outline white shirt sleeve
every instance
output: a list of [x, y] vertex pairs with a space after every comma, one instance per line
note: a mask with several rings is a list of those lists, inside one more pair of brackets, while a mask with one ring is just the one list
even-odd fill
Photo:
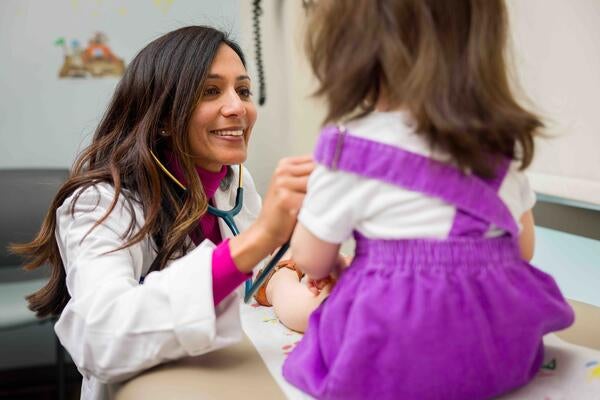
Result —
[[525, 173], [521, 172], [519, 178], [519, 185], [521, 192], [521, 203], [523, 206], [523, 210], [521, 214], [533, 208], [536, 202], [536, 195], [531, 186], [528, 178]]
[[321, 240], [332, 243], [341, 243], [349, 238], [360, 217], [358, 212], [363, 194], [363, 190], [357, 190], [356, 185], [360, 179], [358, 176], [343, 172], [330, 170], [323, 166], [318, 165], [309, 178], [307, 194], [304, 200], [299, 216], [299, 220], [307, 229]]
[[[124, 235], [134, 215], [121, 198], [115, 208], [102, 224], [93, 229], [93, 225], [104, 215], [112, 200], [114, 192], [108, 185], [98, 185], [83, 192], [75, 205], [74, 216], [70, 212], [72, 197], [57, 210], [57, 223], [56, 236], [67, 276], [67, 286], [71, 297], [55, 326], [56, 333], [85, 378], [92, 376], [105, 383], [126, 379], [138, 372], [168, 360], [204, 353], [238, 341], [241, 337], [238, 296], [229, 296], [215, 309], [212, 296], [212, 252], [214, 245], [208, 240], [185, 256], [173, 262], [165, 270], [148, 274], [143, 285], [138, 283], [144, 269], [148, 268], [155, 255], [147, 238], [125, 249], [114, 251], [126, 242]], [[138, 207], [134, 212], [142, 214]]]
[[[513, 161], [510, 166], [508, 171], [499, 189], [499, 195], [510, 211], [520, 230], [522, 229], [520, 219], [524, 213], [532, 209], [536, 201], [536, 196], [530, 185], [529, 181], [525, 173], [519, 170], [520, 161]], [[492, 233], [487, 234], [493, 236], [502, 232], [493, 226]]]
[[499, 195], [505, 203], [516, 221], [519, 221], [520, 217], [527, 211], [533, 208], [536, 201], [536, 197], [534, 192], [525, 173], [519, 170], [519, 162], [513, 161], [499, 190]]

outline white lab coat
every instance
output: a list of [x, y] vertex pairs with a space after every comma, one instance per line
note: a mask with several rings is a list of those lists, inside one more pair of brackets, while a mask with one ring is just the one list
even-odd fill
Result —
[[[206, 240], [183, 257], [170, 263], [166, 269], [148, 274], [143, 285], [138, 284], [141, 276], [145, 275], [156, 255], [149, 237], [126, 249], [108, 253], [124, 243], [122, 236], [132, 219], [132, 214], [121, 198], [108, 218], [84, 239], [85, 235], [108, 208], [114, 196], [113, 186], [106, 184], [99, 184], [82, 193], [77, 202], [74, 217], [70, 212], [73, 195], [57, 210], [56, 238], [67, 275], [66, 282], [71, 297], [55, 326], [56, 333], [83, 376], [81, 399], [106, 399], [108, 383], [119, 382], [160, 363], [188, 356], [195, 356], [227, 346], [241, 340], [242, 331], [239, 314], [240, 290], [236, 290], [215, 307], [213, 303], [211, 265], [213, 243]], [[261, 201], [249, 172], [244, 169], [244, 202], [242, 210], [234, 219], [242, 232], [257, 218], [261, 205]], [[229, 190], [215, 192], [215, 203], [218, 208], [228, 210], [234, 206], [239, 169], [234, 168], [235, 173]], [[136, 203], [134, 212], [138, 228], [143, 222], [143, 212]], [[222, 238], [233, 236], [221, 219], [219, 224]]]

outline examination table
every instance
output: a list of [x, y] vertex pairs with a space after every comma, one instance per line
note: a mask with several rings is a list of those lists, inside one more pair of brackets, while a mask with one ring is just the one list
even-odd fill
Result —
[[[280, 324], [268, 317], [269, 308], [242, 305], [242, 319], [247, 334], [241, 343], [212, 353], [159, 366], [143, 373], [123, 384], [111, 388], [112, 397], [117, 400], [152, 399], [241, 399], [261, 399], [309, 398], [285, 383], [277, 373], [277, 369], [285, 356], [286, 345], [282, 346], [274, 340], [265, 337], [258, 328], [262, 326], [271, 331], [282, 330], [284, 338], [287, 334]], [[570, 346], [569, 342], [590, 349], [600, 350], [600, 308], [576, 301], [570, 301], [576, 313], [576, 322], [572, 327], [557, 334], [560, 343]], [[528, 398], [519, 396], [519, 391], [505, 397], [511, 399]], [[301, 336], [290, 333], [290, 340], [298, 340]], [[273, 363], [273, 355], [282, 355]], [[590, 373], [590, 379], [595, 377]]]

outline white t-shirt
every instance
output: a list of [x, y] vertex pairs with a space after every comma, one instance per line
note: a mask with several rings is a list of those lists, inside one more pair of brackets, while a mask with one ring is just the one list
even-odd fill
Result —
[[[350, 238], [354, 229], [366, 237], [387, 239], [428, 238], [447, 238], [452, 227], [457, 208], [441, 200], [418, 192], [403, 189], [397, 186], [339, 170], [333, 171], [319, 164], [311, 175], [308, 184], [308, 191], [298, 220], [319, 239], [332, 243], [341, 243]], [[432, 153], [425, 139], [415, 133], [408, 115], [402, 112], [373, 112], [365, 117], [351, 122], [347, 124], [348, 134], [383, 143], [438, 160], [447, 161], [449, 157], [440, 153]], [[524, 173], [518, 170], [520, 162], [512, 162], [499, 190], [499, 196], [507, 206], [517, 223], [524, 212], [532, 208], [535, 203], [535, 196]], [[503, 232], [492, 226], [485, 236], [497, 236]]]

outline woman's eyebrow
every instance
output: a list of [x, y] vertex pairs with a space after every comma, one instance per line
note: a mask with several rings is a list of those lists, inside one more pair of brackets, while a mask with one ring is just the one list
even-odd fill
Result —
[[[207, 77], [207, 79], [215, 79], [222, 80], [225, 78], [221, 75], [217, 74], [209, 74]], [[250, 77], [247, 75], [241, 75], [237, 77], [236, 76], [236, 81], [246, 80], [250, 80]]]

